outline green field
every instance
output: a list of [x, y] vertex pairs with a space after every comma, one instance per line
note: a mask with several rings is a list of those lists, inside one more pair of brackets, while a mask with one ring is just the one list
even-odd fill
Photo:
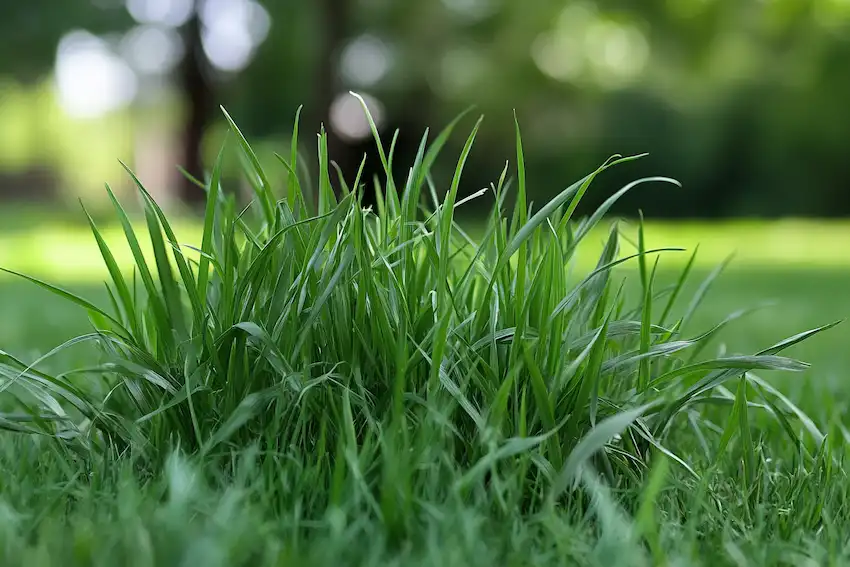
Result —
[[[737, 310], [772, 303], [725, 330], [721, 340], [733, 351], [752, 352], [788, 335], [838, 319], [850, 318], [850, 253], [845, 244], [850, 241], [850, 224], [825, 221], [790, 221], [768, 222], [749, 221], [725, 223], [648, 223], [647, 232], [648, 247], [680, 247], [686, 251], [663, 254], [660, 266], [660, 280], [673, 281], [688, 257], [688, 252], [699, 246], [691, 292], [725, 259], [732, 255], [731, 263], [714, 282], [694, 320], [695, 328], [707, 328]], [[0, 266], [62, 284], [102, 304], [106, 299], [101, 281], [109, 277], [88, 228], [69, 220], [38, 225], [37, 231], [30, 222], [19, 226], [16, 230], [0, 232]], [[88, 329], [85, 313], [31, 284], [0, 273], [0, 347], [13, 352], [42, 352]], [[823, 388], [842, 399], [850, 395], [850, 388], [842, 382], [843, 371], [850, 366], [850, 350], [842, 347], [850, 342], [850, 323], [797, 347], [796, 355], [812, 363], [812, 369], [791, 379], [790, 388]], [[132, 254], [123, 242], [119, 226], [109, 226], [104, 229], [105, 239], [115, 246], [115, 255], [124, 266], [132, 267]], [[595, 241], [592, 236], [578, 266], [587, 272], [592, 266], [604, 235], [600, 230]], [[178, 235], [185, 235], [186, 242], [196, 242], [200, 228], [191, 222], [177, 223]], [[620, 271], [629, 281], [636, 281], [637, 273], [633, 265]]]
[[[614, 465], [614, 485], [590, 483], [566, 496], [559, 511], [547, 510], [539, 495], [546, 491], [530, 463], [558, 461], [547, 441], [506, 460], [499, 486], [476, 480], [464, 500], [448, 488], [474, 459], [489, 459], [491, 454], [465, 431], [461, 448], [439, 438], [443, 425], [409, 424], [412, 457], [403, 456], [390, 429], [378, 434], [380, 450], [353, 428], [346, 434], [334, 395], [306, 409], [311, 419], [340, 429], [341, 448], [335, 462], [346, 462], [348, 472], [336, 473], [295, 448], [287, 460], [255, 453], [245, 426], [228, 441], [227, 451], [184, 460], [164, 457], [178, 444], [192, 443], [177, 431], [189, 422], [178, 416], [144, 432], [155, 450], [154, 457], [86, 454], [81, 460], [65, 445], [8, 433], [0, 448], [0, 562], [5, 565], [434, 565], [689, 565], [848, 564], [850, 482], [843, 468], [844, 445], [850, 441], [845, 418], [850, 402], [846, 371], [850, 366], [850, 325], [841, 325], [782, 352], [812, 365], [801, 372], [758, 372], [800, 409], [785, 414], [787, 432], [749, 392], [750, 415], [740, 426], [729, 408], [739, 400], [734, 379], [716, 392], [714, 407], [691, 412], [695, 430], [679, 419], [664, 442], [700, 474], [703, 485], [654, 452], [645, 454], [646, 466], [637, 478], [617, 456], [633, 450], [615, 439], [604, 445]], [[795, 221], [767, 223], [686, 224], [647, 223], [647, 248], [677, 246], [688, 251], [662, 254], [654, 288], [674, 284], [697, 243], [700, 251], [675, 313], [681, 313], [715, 267], [734, 251], [736, 257], [709, 288], [683, 335], [697, 336], [736, 311], [770, 303], [726, 327], [708, 343], [700, 359], [752, 354], [796, 333], [850, 316], [850, 257], [842, 243], [850, 242], [850, 224]], [[109, 300], [102, 282], [110, 277], [87, 228], [73, 222], [54, 220], [46, 223], [12, 222], [0, 235], [0, 266], [54, 282], [106, 308]], [[84, 310], [30, 283], [0, 274], [0, 349], [28, 364], [69, 338], [91, 331]], [[546, 418], [528, 389], [501, 427], [542, 434]], [[102, 358], [90, 344], [67, 348], [37, 366], [50, 374], [95, 364]], [[359, 350], [336, 352], [334, 319], [321, 317], [311, 340], [325, 345], [316, 357], [359, 357]], [[573, 276], [580, 280], [594, 265], [607, 233], [596, 229], [579, 252]], [[117, 225], [103, 227], [103, 235], [125, 275], [132, 273], [133, 258]], [[615, 270], [611, 288], [624, 277], [627, 304], [640, 305], [640, 275], [635, 261]], [[230, 380], [208, 411], [239, 413], [242, 387]], [[256, 416], [247, 422], [262, 435], [307, 434]], [[202, 228], [187, 221], [175, 227], [183, 241], [198, 245]], [[385, 425], [396, 423], [389, 408], [376, 407], [377, 417], [351, 418], [365, 428], [371, 418]], [[400, 509], [384, 498], [387, 475], [399, 482]], [[416, 458], [417, 467], [445, 468], [432, 482], [410, 468]], [[807, 433], [809, 426], [828, 433], [828, 443], [819, 447]], [[606, 396], [628, 400], [628, 390], [610, 382]], [[623, 251], [630, 254], [635, 227], [623, 228]], [[300, 335], [284, 328], [276, 341], [285, 346]], [[382, 396], [384, 378], [368, 378], [374, 396]], [[411, 385], [407, 403], [428, 397]], [[452, 427], [470, 427], [456, 409]], [[0, 418], [22, 423], [12, 408]], [[758, 463], [755, 472], [741, 464], [749, 458]], [[379, 363], [358, 363], [381, 374]], [[336, 297], [354, 293], [355, 287], [343, 287]], [[118, 404], [119, 411], [132, 415], [136, 410]], [[434, 442], [440, 445], [432, 457], [425, 457]], [[151, 262], [155, 256], [147, 243], [142, 244]], [[374, 355], [387, 347], [371, 342]], [[253, 379], [248, 366], [239, 380]], [[802, 441], [798, 448], [785, 434]]]
[[[734, 311], [766, 304], [765, 308], [755, 311], [724, 330], [715, 346], [725, 345], [729, 350], [741, 353], [751, 353], [798, 332], [840, 319], [850, 319], [850, 268], [817, 266], [809, 267], [794, 265], [748, 268], [734, 262], [715, 282], [695, 316], [693, 328], [706, 330]], [[84, 312], [30, 283], [0, 275], [0, 348], [33, 360], [69, 338], [91, 330]], [[850, 321], [808, 342], [794, 347], [791, 355], [812, 364], [811, 368], [799, 374], [774, 376], [775, 381], [800, 405], [825, 421], [832, 411], [844, 416], [850, 409], [850, 385], [846, 380], [846, 370], [850, 365]], [[84, 281], [92, 275], [70, 278], [68, 288], [102, 305], [106, 304], [106, 294], [98, 283]], [[62, 354], [46, 362], [47, 367], [60, 367], [85, 358], [89, 351], [83, 346]], [[711, 269], [700, 267], [693, 275], [695, 283], [709, 276]], [[729, 238], [728, 233], [719, 236], [708, 230], [704, 242]], [[661, 270], [660, 279], [672, 281], [678, 272]], [[623, 270], [623, 276], [634, 283], [638, 276], [636, 270]], [[47, 268], [46, 272], [57, 282], [55, 269]], [[91, 257], [92, 266], [99, 260]]]

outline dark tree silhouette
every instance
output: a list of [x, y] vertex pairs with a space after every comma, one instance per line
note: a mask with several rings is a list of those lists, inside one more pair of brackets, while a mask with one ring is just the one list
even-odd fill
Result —
[[[199, 14], [199, 7], [197, 3], [194, 13], [184, 26], [182, 32], [186, 53], [180, 67], [179, 80], [184, 96], [186, 107], [182, 136], [182, 167], [196, 178], [204, 180], [204, 167], [202, 153], [202, 144], [203, 136], [213, 117], [214, 105], [214, 96], [212, 83], [209, 78], [209, 63], [203, 49], [201, 37], [201, 24]], [[178, 172], [179, 178], [177, 180], [180, 198], [187, 203], [196, 204], [204, 200], [204, 192]]]
[[[319, 12], [319, 40], [321, 45], [315, 79], [315, 97], [312, 110], [308, 116], [308, 132], [317, 132], [323, 124], [327, 134], [328, 152], [330, 158], [338, 163], [345, 172], [350, 170], [352, 158], [351, 149], [333, 130], [330, 126], [329, 112], [332, 104], [341, 89], [339, 66], [339, 54], [348, 36], [349, 8], [349, 0], [317, 0]], [[332, 184], [336, 187], [336, 180], [332, 180]]]

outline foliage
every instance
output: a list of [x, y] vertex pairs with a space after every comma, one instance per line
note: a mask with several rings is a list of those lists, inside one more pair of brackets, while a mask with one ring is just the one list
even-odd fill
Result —
[[[511, 106], [527, 117], [524, 131], [531, 169], [540, 181], [531, 185], [535, 202], [553, 198], [552, 182], [592, 168], [614, 151], [651, 154], [628, 172], [611, 171], [612, 178], [626, 184], [628, 175], [649, 175], [660, 168], [683, 183], [686, 192], [655, 191], [626, 196], [614, 211], [630, 215], [640, 206], [649, 217], [683, 218], [813, 216], [845, 216], [850, 214], [850, 201], [842, 190], [847, 171], [843, 153], [849, 142], [839, 119], [850, 88], [843, 64], [850, 56], [850, 7], [840, 0], [779, 0], [762, 4], [732, 0], [691, 0], [632, 2], [617, 0], [537, 0], [531, 3], [491, 0], [392, 2], [352, 0], [345, 46], [365, 35], [384, 43], [391, 59], [387, 74], [376, 84], [360, 84], [356, 78], [340, 78], [341, 88], [367, 89], [386, 106], [385, 137], [400, 125], [403, 132], [446, 120], [472, 103], [494, 120], [479, 135], [462, 194], [468, 194], [489, 183], [488, 175], [511, 155], [508, 113]], [[246, 133], [275, 139], [290, 125], [289, 106], [316, 97], [304, 84], [268, 70], [284, 67], [296, 75], [312, 76], [291, 54], [306, 52], [315, 58], [315, 48], [293, 20], [316, 24], [315, 16], [294, 13], [286, 1], [266, 3], [282, 34], [272, 36], [240, 79], [240, 88], [227, 92], [226, 105], [245, 117]], [[590, 195], [579, 211], [590, 215], [605, 196]], [[398, 154], [414, 156], [417, 140], [399, 145]]]
[[[32, 435], [9, 441], [3, 467], [26, 473], [39, 464], [47, 489], [35, 491], [23, 480], [6, 490], [5, 549], [9, 562], [74, 554], [80, 564], [100, 564], [113, 553], [145, 565], [201, 561], [222, 564], [278, 564], [301, 556], [323, 565], [340, 553], [362, 565], [389, 559], [423, 564], [608, 562], [618, 555], [637, 565], [683, 558], [699, 563], [700, 550], [725, 542], [735, 560], [746, 532], [802, 544], [826, 527], [828, 545], [847, 517], [842, 444], [755, 372], [806, 368], [781, 352], [830, 326], [803, 332], [750, 356], [702, 357], [709, 340], [741, 314], [734, 314], [704, 333], [685, 331], [712, 274], [681, 317], [672, 314], [692, 264], [671, 288], [656, 288], [659, 249], [647, 249], [641, 227], [633, 253], [622, 255], [619, 228], [614, 223], [595, 269], [581, 277], [569, 271], [578, 247], [617, 199], [638, 184], [668, 178], [644, 178], [624, 186], [591, 216], [578, 221], [574, 210], [598, 174], [634, 158], [613, 158], [536, 210], [528, 204], [522, 138], [516, 129], [516, 205], [509, 220], [502, 213], [509, 186], [507, 165], [487, 192], [495, 201], [484, 236], [474, 242], [454, 221], [461, 177], [481, 120], [472, 127], [442, 200], [429, 172], [458, 121], [429, 141], [427, 132], [405, 180], [388, 175], [375, 211], [362, 208], [360, 174], [349, 183], [331, 169], [321, 135], [316, 184], [298, 175], [297, 133], [290, 154], [279, 161], [289, 173], [287, 186], [276, 192], [244, 136], [225, 113], [255, 193], [253, 205], [241, 211], [220, 183], [220, 158], [204, 186], [208, 197], [201, 244], [195, 249], [177, 241], [168, 219], [137, 179], [153, 255], [144, 255], [135, 226], [108, 190], [137, 265], [128, 280], [93, 220], [90, 227], [111, 276], [108, 309], [28, 275], [23, 277], [88, 311], [95, 330], [57, 348], [94, 341], [103, 355], [100, 364], [54, 374], [0, 352], [0, 375], [10, 407], [0, 422], [3, 428]], [[630, 303], [611, 269], [636, 260], [641, 277], [637, 301]], [[773, 423], [790, 449], [777, 458], [752, 425], [756, 419]], [[36, 549], [20, 533], [21, 508], [39, 510]], [[386, 148], [374, 130], [383, 168], [392, 172], [393, 147]], [[113, 516], [124, 521], [104, 539], [91, 536]], [[66, 518], [46, 507], [73, 494]], [[338, 199], [329, 186], [334, 172], [344, 190]]]
[[[845, 68], [850, 10], [841, 0], [776, 0], [763, 4], [734, 0], [653, 2], [536, 0], [533, 4], [500, 0], [461, 0], [390, 2], [375, 0], [335, 0], [349, 15], [335, 43], [338, 60], [355, 41], [369, 36], [385, 47], [386, 73], [372, 84], [343, 71], [332, 93], [318, 93], [317, 68], [324, 59], [323, 2], [287, 1], [262, 1], [271, 19], [271, 31], [244, 72], [215, 75], [216, 99], [238, 114], [244, 131], [259, 141], [277, 144], [293, 125], [289, 109], [306, 100], [305, 116], [326, 116], [325, 101], [348, 88], [366, 89], [385, 106], [385, 137], [402, 124], [402, 134], [445, 120], [473, 102], [496, 121], [478, 135], [478, 147], [487, 150], [472, 156], [462, 196], [490, 182], [486, 175], [509, 157], [507, 107], [515, 104], [526, 119], [525, 138], [533, 160], [528, 165], [544, 182], [531, 184], [534, 201], [552, 199], [551, 182], [579, 170], [589, 170], [614, 150], [651, 153], [634, 171], [664, 169], [689, 189], [681, 194], [654, 193], [622, 200], [617, 211], [632, 213], [639, 204], [649, 216], [685, 217], [847, 215], [850, 207], [845, 190], [847, 133], [841, 121], [850, 87]], [[136, 25], [120, 0], [9, 2], [0, 25], [0, 81], [49, 79], [59, 39], [73, 29], [85, 29], [104, 38], [119, 38]], [[67, 173], [88, 156], [74, 152], [72, 143], [32, 143], [25, 151], [7, 140], [3, 159], [29, 166], [45, 163], [62, 170], [61, 178], [77, 192], [88, 184]], [[44, 118], [49, 88], [28, 90], [29, 105], [4, 107], [10, 131], [57, 128], [48, 138], [63, 140], [81, 135], [81, 126]], [[127, 120], [149, 125], [150, 114], [116, 115], [112, 144], [126, 143]], [[179, 121], [181, 100], [161, 104], [155, 114]], [[396, 155], [414, 157], [418, 140], [400, 140]], [[592, 212], [602, 200], [591, 194], [579, 212]], [[103, 141], [103, 124], [85, 137]], [[342, 163], [343, 151], [331, 151], [331, 158]]]
[[55, 59], [57, 46], [62, 36], [69, 31], [76, 29], [86, 29], [95, 34], [107, 33], [131, 26], [132, 20], [122, 4], [113, 0], [92, 1], [88, 0], [70, 0], [57, 3], [46, 0], [36, 0], [26, 3], [9, 3], [4, 6], [0, 40], [2, 51], [0, 55], [0, 75], [9, 75], [27, 81], [41, 80], [46, 70], [51, 69]]

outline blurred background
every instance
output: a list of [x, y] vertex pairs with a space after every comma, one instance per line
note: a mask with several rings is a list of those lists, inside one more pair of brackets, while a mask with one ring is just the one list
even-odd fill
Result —
[[[176, 172], [176, 163], [198, 176], [216, 155], [224, 127], [218, 104], [225, 106], [265, 159], [287, 148], [297, 106], [303, 105], [303, 152], [315, 156], [314, 134], [323, 122], [329, 131], [331, 157], [351, 174], [372, 144], [360, 108], [348, 90], [365, 95], [387, 139], [400, 127], [397, 166], [406, 172], [425, 126], [434, 131], [473, 103], [487, 117], [464, 181], [468, 193], [490, 183], [513, 154], [512, 111], [515, 107], [523, 127], [533, 199], [539, 201], [598, 166], [609, 154], [651, 153], [643, 162], [610, 175], [623, 180], [646, 173], [668, 175], [681, 180], [687, 190], [646, 189], [623, 201], [619, 210], [633, 214], [639, 205], [649, 217], [830, 217], [850, 215], [850, 3], [846, 0], [212, 0], [31, 0], [3, 3], [0, 20], [0, 200], [68, 203], [83, 194], [92, 207], [103, 197], [102, 182], [127, 187], [117, 159], [125, 160], [162, 200], [198, 200], [202, 195]], [[589, 208], [608, 195], [595, 192], [586, 203]], [[463, 131], [454, 138], [455, 150], [463, 143]], [[454, 166], [450, 154], [442, 166]]]
[[[663, 185], [643, 186], [621, 201], [615, 212], [632, 217], [641, 209], [650, 221], [650, 245], [701, 246], [694, 287], [730, 252], [739, 255], [708, 295], [699, 324], [711, 325], [732, 311], [775, 298], [781, 307], [759, 312], [728, 335], [729, 349], [751, 352], [791, 333], [850, 315], [850, 224], [842, 220], [850, 211], [850, 0], [257, 0], [0, 0], [0, 266], [48, 277], [103, 300], [102, 262], [76, 202], [81, 197], [92, 212], [107, 211], [104, 181], [131, 203], [128, 180], [117, 159], [130, 165], [163, 206], [179, 211], [199, 202], [203, 193], [178, 174], [177, 164], [200, 178], [211, 165], [226, 130], [219, 104], [229, 111], [267, 165], [271, 177], [282, 180], [285, 172], [272, 153], [287, 153], [297, 107], [302, 106], [300, 148], [315, 173], [316, 133], [322, 123], [328, 129], [330, 155], [352, 178], [364, 153], [369, 154], [366, 180], [380, 168], [366, 122], [349, 89], [364, 95], [386, 141], [400, 128], [395, 163], [404, 177], [426, 126], [434, 133], [471, 104], [486, 117], [465, 171], [461, 193], [469, 194], [496, 180], [507, 159], [514, 165], [513, 110], [523, 129], [530, 198], [538, 205], [599, 165], [612, 154], [650, 153], [646, 159], [610, 170], [589, 193], [580, 212], [587, 212], [626, 182], [642, 175], [666, 175], [682, 181], [684, 189]], [[39, 353], [85, 327], [84, 315], [28, 285], [3, 275], [0, 279], [0, 349]], [[822, 409], [850, 394], [841, 379], [850, 362], [850, 331], [842, 328], [797, 353], [813, 363], [819, 381], [799, 380], [793, 388], [822, 388], [813, 405]], [[475, 116], [468, 116], [442, 155], [434, 178], [444, 187]], [[658, 277], [672, 279], [684, 260], [663, 261]], [[492, 200], [462, 207], [471, 218], [486, 211]], [[232, 177], [239, 166], [233, 151], [224, 169]], [[120, 244], [120, 231], [108, 225], [103, 230]], [[186, 234], [197, 228], [186, 215]]]

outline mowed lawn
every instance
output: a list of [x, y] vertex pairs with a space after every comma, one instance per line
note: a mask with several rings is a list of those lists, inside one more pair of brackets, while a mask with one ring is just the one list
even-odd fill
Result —
[[[736, 254], [729, 265], [711, 286], [686, 333], [695, 334], [713, 326], [735, 311], [771, 303], [728, 326], [711, 347], [736, 354], [752, 353], [797, 332], [840, 319], [850, 319], [850, 224], [818, 221], [781, 222], [685, 223], [648, 223], [646, 231], [649, 247], [681, 247], [687, 251], [662, 254], [657, 277], [662, 282], [674, 282], [695, 246], [700, 245], [689, 288], [681, 294], [686, 303], [703, 280], [730, 254]], [[65, 220], [53, 220], [45, 224], [19, 223], [0, 232], [0, 267], [20, 271], [66, 287], [106, 307], [106, 296], [102, 282], [106, 274], [96, 246], [87, 228]], [[84, 312], [30, 283], [0, 273], [0, 348], [28, 361], [89, 328]], [[811, 369], [799, 374], [771, 374], [784, 391], [815, 416], [850, 406], [850, 383], [844, 378], [850, 365], [850, 321], [794, 348], [789, 354], [812, 364]], [[577, 264], [578, 276], [589, 271], [605, 232], [594, 233]], [[89, 353], [76, 347], [46, 365], [66, 368], [75, 358], [83, 365]], [[196, 225], [178, 222], [177, 233], [192, 245], [198, 232]], [[123, 243], [113, 248], [119, 262], [129, 266], [133, 259]], [[110, 226], [104, 229], [110, 243], [121, 243], [120, 228]], [[631, 283], [637, 283], [636, 265], [618, 271]], [[632, 235], [634, 227], [626, 224], [623, 233]]]

